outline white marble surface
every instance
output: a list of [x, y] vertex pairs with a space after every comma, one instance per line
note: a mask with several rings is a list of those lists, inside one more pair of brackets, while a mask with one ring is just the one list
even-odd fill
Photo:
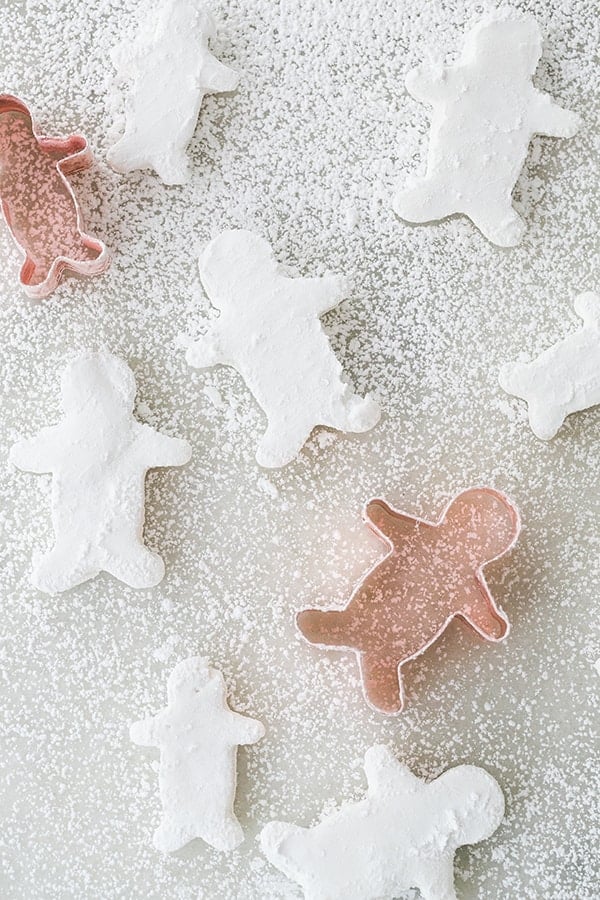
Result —
[[[506, 397], [497, 384], [497, 369], [524, 349], [533, 356], [577, 325], [571, 309], [574, 293], [598, 288], [598, 176], [600, 71], [597, 15], [588, 1], [558, 0], [515, 4], [535, 12], [548, 39], [537, 82], [586, 121], [572, 142], [536, 139], [516, 192], [529, 229], [521, 247], [506, 252], [489, 245], [465, 218], [413, 229], [396, 220], [389, 206], [396, 183], [424, 162], [427, 113], [403, 91], [403, 74], [429, 51], [459, 51], [463, 33], [483, 7], [470, 1], [218, 0], [213, 7], [219, 23], [218, 56], [243, 74], [237, 94], [208, 98], [191, 148], [194, 179], [184, 188], [166, 188], [151, 175], [118, 176], [105, 165], [111, 115], [105, 104], [109, 46], [133, 31], [133, 1], [4, 2], [0, 30], [4, 87], [29, 99], [50, 134], [82, 129], [97, 153], [96, 168], [73, 179], [90, 225], [115, 253], [109, 274], [89, 282], [70, 280], [44, 305], [28, 304], [17, 286], [19, 259], [5, 227], [0, 227], [1, 402], [0, 727], [0, 894], [7, 900], [143, 898], [253, 900], [298, 896], [261, 855], [254, 836], [271, 817], [310, 824], [324, 808], [362, 795], [364, 750], [385, 741], [422, 777], [463, 761], [487, 767], [503, 786], [507, 802], [506, 822], [488, 842], [457, 854], [458, 897], [584, 900], [597, 897], [598, 686], [599, 458], [600, 408], [570, 418], [554, 441], [542, 444], [528, 429], [523, 405]], [[383, 550], [360, 522], [361, 504], [375, 494], [412, 513], [434, 518], [456, 490], [482, 482], [504, 489], [520, 508], [525, 529], [513, 554], [487, 569], [488, 581], [514, 628], [502, 646], [485, 645], [457, 626], [408, 670], [408, 711], [388, 721], [363, 704], [354, 657], [311, 649], [294, 636], [293, 615], [302, 606], [345, 602], [353, 583]], [[307, 275], [339, 270], [353, 279], [352, 297], [323, 320], [335, 348], [358, 391], [376, 390], [386, 415], [371, 435], [340, 437], [318, 433], [296, 463], [276, 473], [258, 470], [253, 453], [264, 422], [241, 379], [231, 371], [192, 372], [176, 339], [181, 332], [193, 334], [208, 305], [199, 284], [195, 259], [206, 242], [225, 226], [257, 229], [273, 242], [279, 259]], [[6, 456], [10, 443], [58, 417], [58, 373], [77, 349], [102, 344], [126, 357], [138, 378], [138, 418], [193, 443], [194, 456], [188, 468], [155, 473], [148, 479], [146, 540], [166, 558], [167, 574], [159, 588], [136, 592], [106, 575], [56, 598], [40, 594], [29, 583], [31, 555], [51, 541], [47, 479], [13, 471]], [[239, 850], [225, 856], [200, 843], [173, 857], [157, 854], [150, 841], [160, 813], [153, 757], [128, 742], [128, 723], [164, 705], [166, 676], [177, 661], [193, 653], [209, 656], [228, 678], [231, 706], [266, 723], [267, 737], [241, 753], [237, 812], [248, 837]]]

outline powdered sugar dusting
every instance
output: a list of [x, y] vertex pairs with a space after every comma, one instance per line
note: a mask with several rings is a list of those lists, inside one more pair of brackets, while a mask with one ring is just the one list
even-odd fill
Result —
[[[83, 132], [97, 156], [94, 168], [72, 177], [90, 232], [106, 242], [115, 258], [107, 275], [90, 283], [69, 278], [44, 306], [32, 306], [14, 287], [20, 260], [7, 231], [0, 227], [4, 465], [0, 477], [2, 706], [4, 782], [1, 801], [3, 897], [154, 897], [247, 900], [291, 897], [287, 880], [267, 866], [253, 837], [271, 818], [310, 823], [321, 810], [364, 795], [361, 761], [367, 746], [386, 741], [418, 777], [432, 778], [451, 765], [475, 762], [497, 777], [507, 800], [506, 820], [490, 841], [457, 855], [459, 897], [589, 899], [597, 895], [597, 827], [591, 819], [598, 783], [595, 755], [597, 676], [589, 661], [599, 658], [598, 408], [571, 416], [551, 444], [542, 446], [524, 425], [524, 405], [501, 394], [495, 373], [525, 347], [532, 358], [564, 336], [575, 294], [598, 289], [597, 162], [600, 145], [600, 82], [594, 5], [563, 0], [515, 3], [536, 16], [546, 41], [535, 85], [584, 117], [581, 132], [569, 142], [534, 140], [515, 198], [528, 230], [521, 246], [507, 252], [489, 245], [467, 220], [450, 219], [432, 228], [403, 226], [388, 200], [422, 161], [428, 113], [403, 91], [404, 76], [417, 62], [445, 55], [491, 5], [465, 0], [273, 3], [268, 0], [218, 0], [211, 6], [218, 28], [213, 53], [242, 76], [234, 96], [207, 96], [191, 147], [192, 179], [185, 187], [167, 188], [149, 173], [120, 177], [105, 164], [112, 115], [106, 106], [110, 48], [136, 28], [138, 4], [129, 0], [4, 3], [0, 33], [5, 89], [25, 98], [48, 134]], [[483, 482], [506, 492], [522, 512], [524, 534], [509, 560], [485, 570], [491, 591], [511, 619], [513, 632], [502, 645], [475, 644], [455, 625], [411, 672], [407, 712], [390, 722], [363, 705], [353, 656], [310, 649], [293, 634], [295, 610], [343, 603], [356, 579], [380, 557], [379, 542], [365, 534], [359, 511], [367, 497], [380, 495], [416, 516], [435, 519], [449, 495]], [[55, 375], [77, 351], [102, 345], [127, 360], [136, 376], [138, 418], [164, 433], [188, 439], [195, 452], [187, 469], [152, 473], [147, 481], [145, 542], [165, 558], [167, 576], [158, 588], [137, 592], [104, 576], [54, 599], [36, 592], [27, 581], [33, 545], [51, 541], [46, 481], [15, 473], [5, 456], [11, 442], [59, 418]], [[333, 349], [358, 394], [377, 386], [384, 417], [371, 434], [314, 436], [295, 463], [266, 477], [254, 462], [255, 438], [266, 423], [239, 376], [230, 371], [190, 372], [176, 337], [196, 334], [209, 303], [199, 284], [195, 261], [208, 241], [226, 228], [246, 228], [268, 237], [278, 261], [306, 276], [343, 271], [352, 285], [349, 300], [322, 319]], [[166, 859], [149, 845], [158, 803], [156, 773], [127, 739], [132, 710], [143, 716], [162, 706], [164, 681], [177, 659], [204, 654], [225, 675], [232, 707], [265, 723], [267, 737], [240, 756], [238, 816], [248, 840], [226, 858], [201, 843]]]

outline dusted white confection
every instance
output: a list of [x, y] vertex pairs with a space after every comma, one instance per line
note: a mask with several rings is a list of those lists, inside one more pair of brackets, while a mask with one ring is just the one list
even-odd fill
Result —
[[52, 519], [55, 535], [54, 547], [34, 563], [32, 580], [35, 586], [48, 593], [61, 592], [88, 580], [104, 570], [132, 587], [145, 588], [156, 585], [164, 576], [164, 564], [161, 557], [147, 549], [143, 543], [145, 476], [149, 468], [184, 465], [191, 458], [191, 448], [187, 441], [169, 437], [137, 421], [132, 414], [136, 391], [134, 375], [123, 360], [107, 352], [87, 352], [76, 358], [65, 370], [61, 383], [64, 418], [58, 425], [44, 428], [33, 438], [20, 441], [11, 448], [10, 459], [17, 467], [28, 472], [52, 474]]
[[138, 169], [153, 169], [166, 184], [183, 184], [189, 179], [189, 166], [186, 151], [195, 129], [203, 98], [206, 94], [233, 91], [239, 82], [238, 74], [218, 61], [208, 48], [208, 39], [215, 35], [215, 26], [211, 16], [196, 0], [162, 0], [144, 9], [140, 30], [135, 40], [122, 43], [112, 53], [117, 70], [117, 84], [126, 86], [125, 113], [125, 133], [109, 151], [107, 158], [112, 168], [122, 173]]
[[535, 435], [542, 440], [549, 440], [557, 433], [567, 416], [574, 412], [586, 409], [600, 403], [600, 295], [590, 292], [577, 296], [574, 304], [575, 311], [583, 321], [582, 327], [546, 350], [533, 361], [511, 363], [503, 367], [499, 375], [499, 383], [505, 391], [525, 400], [528, 405], [529, 423]]
[[537, 133], [557, 137], [572, 137], [579, 129], [579, 116], [555, 104], [549, 95], [534, 88], [532, 79], [542, 52], [542, 35], [534, 17], [505, 9], [486, 16], [467, 36], [463, 53], [457, 64], [448, 67], [421, 65], [409, 72], [405, 85], [414, 98], [432, 106], [431, 132], [425, 177], [412, 182], [396, 196], [393, 206], [398, 216], [414, 224], [442, 219], [456, 213], [467, 215], [490, 241], [503, 247], [519, 244], [525, 229], [524, 223], [512, 205], [511, 195], [526, 157], [531, 138]]
[[211, 668], [206, 658], [192, 657], [179, 662], [167, 680], [168, 706], [152, 717], [135, 723], [131, 726], [130, 735], [133, 742], [140, 745], [157, 747], [160, 751], [159, 786], [163, 813], [160, 824], [154, 835], [154, 847], [164, 852], [174, 852], [196, 838], [201, 838], [220, 851], [233, 850], [243, 839], [243, 832], [233, 810], [236, 787], [236, 758], [238, 744], [254, 744], [264, 736], [264, 727], [260, 722], [230, 710], [227, 704], [225, 683], [221, 671]]
[[430, 783], [424, 783], [396, 759], [387, 746], [373, 746], [366, 752], [365, 761], [368, 789], [365, 800], [345, 805], [310, 829], [279, 822], [269, 823], [261, 833], [261, 846], [269, 861], [303, 888], [305, 900], [393, 900], [411, 888], [418, 888], [424, 900], [456, 900], [453, 873], [454, 854], [460, 846], [485, 840], [497, 829], [504, 815], [504, 797], [496, 781], [484, 770], [476, 766], [462, 765], [448, 770]]
[[256, 458], [261, 466], [281, 467], [293, 460], [315, 427], [321, 425], [348, 432], [364, 432], [374, 427], [380, 416], [379, 407], [373, 400], [356, 395], [343, 379], [342, 369], [322, 328], [319, 317], [340, 303], [348, 291], [347, 279], [336, 275], [312, 278], [290, 278], [277, 262], [268, 241], [248, 231], [226, 231], [210, 242], [199, 260], [200, 275], [207, 294], [220, 315], [209, 322], [206, 333], [187, 349], [187, 362], [197, 368], [228, 364], [238, 370], [267, 417], [268, 427], [260, 442]]

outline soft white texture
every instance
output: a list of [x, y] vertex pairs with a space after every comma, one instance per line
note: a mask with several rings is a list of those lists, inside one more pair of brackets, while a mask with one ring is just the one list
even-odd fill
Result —
[[546, 350], [531, 362], [518, 362], [506, 365], [500, 370], [499, 383], [505, 391], [527, 401], [530, 427], [539, 439], [548, 440], [554, 437], [568, 415], [600, 403], [600, 295], [589, 292], [576, 297], [573, 308], [583, 321], [582, 327]]
[[549, 95], [536, 89], [531, 81], [543, 49], [541, 32], [533, 16], [506, 10], [485, 16], [467, 35], [464, 51], [457, 64], [448, 67], [422, 64], [408, 73], [405, 85], [414, 98], [433, 106], [426, 176], [397, 193], [393, 206], [398, 216], [414, 224], [442, 219], [454, 213], [466, 214], [490, 241], [500, 246], [513, 246], [519, 243], [525, 230], [524, 223], [512, 205], [511, 195], [526, 157], [530, 140], [536, 133], [558, 137], [572, 137], [580, 125], [579, 116], [555, 104]]
[[123, 360], [107, 352], [87, 352], [73, 360], [64, 372], [61, 384], [64, 418], [58, 425], [44, 428], [33, 438], [19, 442], [12, 447], [9, 459], [19, 468], [27, 472], [52, 474], [52, 519], [55, 535], [55, 546], [34, 564], [32, 579], [35, 586], [48, 593], [62, 592], [92, 578], [105, 570], [132, 587], [147, 588], [156, 585], [164, 576], [164, 564], [161, 557], [147, 549], [143, 542], [145, 475], [149, 468], [184, 465], [191, 458], [191, 448], [187, 441], [169, 437], [136, 421], [132, 414], [136, 391], [134, 375]]
[[[110, 47], [135, 33], [140, 0], [12, 0], [2, 8], [4, 86], [34, 100], [49, 133], [84, 130], [97, 154], [97, 168], [76, 177], [89, 228], [117, 251], [106, 278], [67, 278], [51, 303], [31, 305], [14, 290], [20, 260], [6, 229], [0, 228], [4, 263], [0, 286], [3, 325], [1, 441], [5, 446], [60, 419], [56, 376], [75, 349], [105, 344], [135, 369], [139, 420], [192, 442], [194, 454], [186, 469], [156, 470], [146, 480], [146, 543], [164, 556], [168, 575], [152, 591], [137, 591], [106, 575], [50, 599], [27, 583], [33, 545], [50, 546], [48, 479], [0, 470], [2, 556], [2, 747], [3, 893], [16, 898], [279, 900], [302, 891], [268, 863], [251, 837], [260, 824], [276, 818], [307, 825], [322, 808], [363, 797], [362, 755], [372, 743], [389, 743], [416, 774], [432, 776], [459, 762], [483, 765], [501, 781], [511, 816], [487, 843], [456, 853], [456, 889], [465, 900], [588, 900], [597, 894], [599, 826], [594, 810], [599, 775], [596, 754], [599, 629], [595, 627], [600, 563], [597, 500], [599, 407], [567, 420], [569, 438], [542, 444], [523, 425], [525, 404], [506, 396], [497, 385], [497, 371], [525, 349], [531, 358], [573, 329], [570, 296], [591, 287], [598, 256], [600, 85], [595, 4], [560, 0], [522, 0], [543, 29], [548, 47], [535, 84], [586, 116], [581, 134], [569, 142], [536, 137], [518, 184], [518, 206], [529, 227], [522, 244], [510, 252], [498, 252], [463, 215], [434, 226], [405, 227], [391, 212], [392, 187], [425, 159], [426, 108], [403, 90], [403, 76], [432, 50], [461, 49], [463, 36], [480, 16], [481, 5], [468, 0], [312, 0], [275, 4], [270, 0], [219, 0], [210, 6], [220, 26], [213, 53], [244, 75], [237, 93], [206, 96], [189, 152], [193, 181], [170, 190], [153, 174], [121, 177], [104, 165], [108, 118], [102, 100]], [[361, 699], [353, 654], [324, 654], [294, 637], [294, 611], [307, 606], [341, 603], [382, 549], [364, 530], [360, 513], [365, 498], [384, 490], [390, 502], [431, 520], [458, 488], [488, 482], [511, 495], [524, 513], [528, 535], [510, 561], [489, 573], [519, 620], [509, 642], [490, 648], [453, 636], [420, 660], [402, 718], [377, 717]], [[375, 390], [386, 413], [377, 429], [356, 438], [317, 429], [297, 462], [280, 470], [258, 470], [253, 455], [264, 415], [234, 369], [190, 370], [175, 342], [180, 332], [195, 335], [201, 310], [195, 257], [225, 228], [247, 228], [268, 238], [278, 259], [307, 275], [343, 272], [353, 285], [349, 299], [322, 319], [333, 348], [357, 393]], [[221, 854], [199, 841], [185, 849], [186, 860], [156, 853], [150, 837], [160, 815], [154, 753], [129, 745], [126, 722], [166, 706], [166, 676], [178, 659], [205, 654], [223, 671], [236, 708], [268, 723], [269, 739], [240, 752], [236, 810], [248, 839], [233, 853]]]
[[379, 407], [373, 400], [356, 395], [343, 379], [342, 369], [321, 326], [319, 316], [336, 307], [348, 292], [347, 279], [336, 275], [313, 278], [290, 278], [276, 261], [269, 243], [261, 237], [243, 229], [223, 232], [209, 243], [199, 261], [200, 275], [207, 294], [220, 315], [208, 323], [206, 333], [188, 348], [186, 357], [189, 364], [198, 368], [229, 364], [238, 370], [267, 417], [268, 427], [260, 442], [256, 457], [259, 464], [266, 467], [281, 467], [293, 460], [315, 427], [321, 425], [348, 432], [364, 432], [374, 427], [380, 416]]
[[220, 851], [233, 850], [243, 839], [242, 829], [233, 811], [236, 788], [236, 758], [238, 744], [254, 744], [264, 736], [264, 727], [260, 722], [230, 710], [227, 704], [225, 682], [221, 671], [211, 668], [207, 659], [192, 657], [179, 662], [169, 677], [167, 686], [168, 706], [152, 717], [131, 725], [130, 734], [133, 743], [160, 748], [159, 787], [163, 812], [160, 824], [154, 835], [154, 847], [164, 852], [173, 852], [199, 837]]
[[360, 802], [346, 805], [310, 829], [273, 821], [262, 830], [261, 846], [269, 861], [302, 887], [306, 900], [392, 900], [411, 888], [419, 888], [424, 900], [456, 900], [453, 881], [453, 858], [459, 846], [484, 840], [496, 830], [504, 816], [504, 799], [498, 784], [485, 770], [475, 766], [463, 765], [448, 770], [430, 783], [424, 783], [399, 762], [387, 746], [373, 746], [365, 754], [365, 768], [368, 784], [367, 797]]
[[152, 2], [143, 7], [139, 34], [134, 41], [126, 41], [115, 48], [113, 57], [117, 70], [117, 85], [127, 85], [124, 136], [108, 151], [107, 159], [112, 168], [120, 172], [151, 168], [167, 184], [183, 184], [189, 179], [189, 166], [186, 149], [194, 133], [203, 98], [207, 94], [234, 90], [239, 82], [238, 74], [218, 61], [208, 48], [208, 39], [215, 36], [215, 27], [212, 17], [196, 0], [162, 0], [157, 4]]

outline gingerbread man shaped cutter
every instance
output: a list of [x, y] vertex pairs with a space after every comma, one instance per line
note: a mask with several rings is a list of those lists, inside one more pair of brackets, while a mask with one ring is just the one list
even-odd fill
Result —
[[520, 515], [507, 497], [498, 491], [484, 487], [465, 491], [451, 500], [438, 523], [434, 523], [399, 512], [380, 499], [370, 500], [363, 511], [367, 526], [390, 548], [385, 558], [374, 565], [356, 586], [345, 609], [308, 609], [297, 614], [297, 627], [307, 641], [323, 648], [351, 649], [358, 655], [366, 701], [375, 709], [386, 714], [398, 714], [405, 706], [401, 670], [404, 664], [425, 652], [455, 618], [460, 618], [481, 637], [492, 642], [502, 641], [509, 632], [509, 622], [492, 597], [483, 574], [483, 567], [507, 553], [516, 542], [520, 529]]
[[36, 299], [45, 298], [55, 290], [65, 270], [88, 276], [104, 273], [109, 264], [109, 254], [104, 243], [85, 232], [79, 205], [68, 178], [72, 173], [92, 166], [92, 155], [85, 138], [76, 134], [63, 138], [40, 136], [37, 132], [30, 110], [23, 101], [9, 94], [0, 94], [0, 196], [3, 214], [14, 240], [25, 256], [20, 273], [20, 282], [29, 296]]

